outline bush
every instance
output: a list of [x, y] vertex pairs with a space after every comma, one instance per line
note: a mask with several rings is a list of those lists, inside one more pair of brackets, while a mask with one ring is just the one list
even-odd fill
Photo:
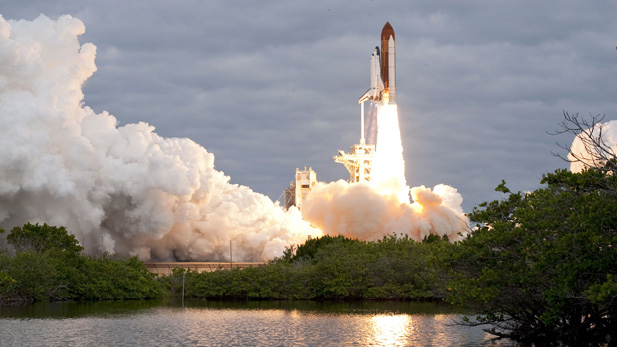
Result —
[[155, 279], [155, 275], [149, 272], [137, 258], [121, 259], [108, 254], [105, 254], [100, 257], [83, 256], [80, 279], [74, 285], [74, 293], [75, 297], [81, 300], [127, 300], [161, 298], [163, 292], [162, 287]]
[[[244, 269], [224, 270], [207, 273], [186, 272], [186, 296], [195, 298], [240, 299], [309, 299], [330, 300], [355, 299], [438, 299], [443, 297], [446, 278], [434, 253], [449, 251], [450, 243], [439, 239], [423, 243], [416, 242], [408, 238], [387, 237], [378, 242], [363, 242], [342, 237], [326, 237], [313, 239], [298, 247], [294, 256], [288, 251], [285, 256], [260, 267]], [[181, 272], [171, 274], [166, 283], [181, 283], [180, 279], [173, 279], [174, 276], [181, 276]]]
[[65, 228], [35, 224], [27, 224], [22, 227], [13, 228], [6, 238], [15, 255], [10, 257], [8, 250], [0, 252], [0, 302], [15, 301], [27, 302], [38, 301], [73, 300], [115, 300], [160, 298], [163, 294], [162, 286], [137, 258], [123, 259], [106, 254], [100, 257], [85, 256], [81, 253], [83, 249], [73, 235], [69, 235]]

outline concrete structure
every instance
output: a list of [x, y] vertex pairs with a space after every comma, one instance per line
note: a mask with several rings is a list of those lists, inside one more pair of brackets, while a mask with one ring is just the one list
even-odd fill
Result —
[[289, 187], [285, 191], [283, 194], [284, 196], [284, 203], [285, 209], [295, 205], [299, 209], [301, 209], [302, 203], [308, 194], [312, 189], [317, 182], [315, 170], [314, 172], [311, 167], [307, 170], [305, 166], [304, 170], [299, 170], [297, 167], [296, 171], [295, 182], [291, 182]]
[[296, 172], [295, 195], [295, 206], [299, 209], [301, 209], [302, 203], [308, 194], [312, 189], [317, 182], [315, 170], [314, 172], [310, 167], [307, 171], [305, 166], [304, 171], [300, 171], [297, 167]]
[[206, 272], [211, 272], [219, 270], [227, 270], [239, 268], [240, 269], [259, 266], [265, 264], [265, 262], [192, 262], [144, 262], [144, 264], [150, 272], [159, 275], [168, 275], [172, 273], [173, 269], [180, 268], [187, 270], [192, 270], [199, 273]]

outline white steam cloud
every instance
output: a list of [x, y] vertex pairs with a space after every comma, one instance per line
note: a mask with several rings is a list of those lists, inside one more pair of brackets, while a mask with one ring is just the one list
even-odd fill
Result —
[[462, 198], [455, 188], [445, 185], [438, 185], [432, 190], [423, 186], [411, 188], [412, 203], [400, 203], [398, 194], [382, 195], [369, 183], [350, 184], [340, 180], [329, 184], [318, 183], [304, 202], [302, 211], [303, 217], [329, 235], [339, 235], [371, 241], [378, 240], [387, 235], [406, 235], [415, 240], [420, 241], [430, 234], [448, 237], [450, 241], [457, 241], [469, 231], [468, 220], [461, 209]]
[[[571, 162], [570, 169], [573, 172], [581, 172], [586, 166], [597, 167], [605, 164], [597, 161], [592, 154], [595, 149], [590, 146], [586, 147], [584, 140], [581, 140], [580, 135], [575, 137], [571, 146], [568, 158]], [[617, 121], [611, 121], [601, 124], [597, 124], [595, 128], [589, 132], [595, 137], [600, 135], [600, 126], [601, 128], [601, 139], [608, 148], [613, 151], [614, 154], [617, 154]], [[573, 153], [583, 161], [576, 160], [572, 155]], [[590, 140], [585, 137], [585, 141]], [[598, 155], [602, 153], [594, 153]]]
[[90, 43], [79, 45], [78, 36], [85, 32], [84, 23], [67, 15], [55, 21], [42, 15], [33, 21], [7, 21], [0, 16], [0, 162], [0, 225], [6, 229], [29, 222], [66, 226], [91, 253], [101, 250], [148, 259], [171, 260], [227, 260], [232, 242], [234, 260], [266, 260], [281, 255], [287, 246], [304, 242], [309, 235], [318, 236], [322, 234], [302, 220], [297, 209], [283, 210], [268, 198], [254, 192], [247, 187], [230, 184], [229, 177], [214, 169], [214, 155], [189, 139], [163, 138], [157, 135], [152, 126], [142, 123], [117, 127], [117, 120], [106, 112], [97, 114], [83, 104], [82, 84], [96, 71], [95, 61], [96, 47]]
[[410, 189], [406, 183], [396, 106], [381, 107], [377, 116], [377, 151], [372, 182], [352, 184], [346, 182], [318, 183], [303, 204], [302, 217], [295, 207], [286, 212], [268, 198], [245, 187], [229, 183], [229, 177], [214, 169], [214, 155], [191, 140], [159, 137], [147, 123], [129, 124], [118, 128], [116, 118], [106, 112], [98, 114], [83, 104], [82, 84], [95, 72], [96, 47], [88, 43], [80, 45], [77, 37], [86, 31], [82, 22], [67, 15], [55, 21], [42, 15], [33, 21], [7, 21], [0, 16], [0, 174], [0, 225], [6, 229], [29, 222], [66, 226], [90, 253], [105, 251], [154, 260], [228, 260], [231, 241], [235, 260], [254, 261], [271, 259], [282, 254], [286, 247], [304, 242], [309, 236], [340, 235], [366, 240], [375, 240], [391, 234], [406, 235], [418, 241], [432, 233], [455, 241], [467, 233], [469, 223], [461, 208], [462, 198], [455, 188], [439, 184], [432, 190], [423, 186]]

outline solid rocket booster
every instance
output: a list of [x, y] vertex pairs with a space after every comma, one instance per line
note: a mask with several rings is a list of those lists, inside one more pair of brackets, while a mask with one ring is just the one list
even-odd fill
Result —
[[395, 104], [396, 77], [395, 44], [395, 35], [392, 27], [388, 21], [384, 26], [381, 33], [381, 49], [376, 46], [371, 56], [371, 88], [358, 100], [361, 104], [368, 99], [377, 103], [381, 101], [383, 105], [391, 104]]
[[381, 38], [381, 46], [382, 54], [381, 71], [384, 84], [384, 90], [382, 98], [384, 104], [389, 104], [387, 103], [395, 104], [395, 89], [396, 85], [395, 60], [395, 35], [392, 27], [388, 21], [382, 29]]

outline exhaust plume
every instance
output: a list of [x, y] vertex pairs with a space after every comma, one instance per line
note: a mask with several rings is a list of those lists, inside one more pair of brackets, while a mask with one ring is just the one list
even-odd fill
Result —
[[106, 112], [97, 114], [83, 103], [82, 85], [96, 70], [95, 61], [96, 47], [89, 43], [80, 45], [77, 37], [85, 32], [84, 23], [66, 14], [55, 21], [42, 15], [33, 21], [7, 21], [0, 16], [0, 180], [0, 224], [6, 229], [29, 222], [66, 226], [90, 253], [105, 251], [146, 259], [169, 260], [228, 260], [231, 241], [234, 260], [243, 261], [267, 260], [282, 255], [285, 247], [304, 242], [309, 235], [318, 236], [322, 234], [303, 220], [295, 207], [286, 212], [265, 196], [254, 192], [247, 187], [229, 183], [229, 177], [214, 169], [214, 155], [189, 139], [159, 137], [154, 131], [154, 127], [143, 122], [117, 127], [117, 119]]
[[461, 240], [469, 231], [469, 222], [462, 209], [462, 198], [455, 188], [445, 185], [438, 185], [432, 190], [423, 186], [411, 188], [407, 186], [405, 178], [405, 166], [398, 119], [397, 106], [391, 104], [379, 106], [377, 117], [377, 135], [376, 152], [372, 170], [372, 178], [370, 182], [348, 183], [342, 180], [328, 184], [318, 183], [308, 195], [302, 206], [303, 218], [329, 235], [339, 235], [371, 241], [382, 239], [386, 235], [408, 236], [419, 242], [431, 233], [441, 237], [447, 236], [450, 241]]

